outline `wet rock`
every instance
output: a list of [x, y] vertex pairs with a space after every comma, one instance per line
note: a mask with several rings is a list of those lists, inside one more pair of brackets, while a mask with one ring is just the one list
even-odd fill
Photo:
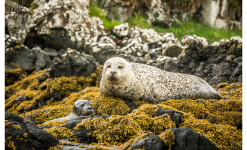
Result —
[[167, 150], [170, 148], [166, 146], [165, 146], [162, 141], [159, 137], [160, 136], [154, 135], [150, 135], [152, 136], [149, 136], [132, 144], [128, 149], [148, 149], [146, 150], [150, 149], [151, 150], [151, 149], [158, 150]]
[[50, 61], [51, 61], [49, 56], [42, 50], [38, 47], [36, 47], [31, 50], [28, 48], [22, 45], [18, 45], [20, 46], [16, 46], [13, 48], [7, 49], [5, 53], [5, 64], [6, 70], [15, 69], [17, 65], [25, 72], [29, 72], [42, 70], [43, 69], [49, 65]]
[[174, 132], [175, 136], [175, 145], [172, 146], [172, 149], [188, 149], [209, 150], [220, 150], [216, 145], [204, 136], [191, 129], [187, 128], [172, 128], [171, 130]]
[[180, 123], [181, 123], [181, 120], [183, 116], [183, 113], [179, 112], [173, 110], [163, 109], [159, 107], [157, 108], [159, 108], [158, 111], [155, 112], [155, 116], [159, 116], [162, 115], [167, 114], [169, 115], [171, 120], [175, 123], [177, 128], [178, 128]]
[[89, 75], [95, 71], [96, 69], [96, 64], [95, 60], [92, 56], [85, 54], [83, 54], [75, 50], [69, 49], [68, 49], [61, 59], [54, 60], [53, 64], [51, 66], [47, 71], [50, 76], [53, 77], [69, 76], [76, 75], [76, 76]]
[[5, 139], [7, 142], [5, 146], [6, 149], [25, 149], [29, 150], [34, 149], [48, 149], [49, 147], [57, 145], [59, 143], [57, 139], [52, 135], [51, 134], [44, 131], [35, 125], [33, 122], [25, 121], [20, 117], [15, 114], [6, 112], [5, 117]]

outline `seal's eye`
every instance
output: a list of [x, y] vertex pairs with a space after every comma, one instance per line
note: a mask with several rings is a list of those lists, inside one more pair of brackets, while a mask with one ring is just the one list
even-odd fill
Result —
[[121, 65], [122, 66], [118, 66], [118, 69], [123, 69], [125, 67]]
[[111, 68], [111, 65], [107, 65], [107, 68]]

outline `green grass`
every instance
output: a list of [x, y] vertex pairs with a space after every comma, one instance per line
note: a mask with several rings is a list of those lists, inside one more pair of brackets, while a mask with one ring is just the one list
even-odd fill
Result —
[[110, 21], [105, 15], [99, 7], [95, 5], [91, 6], [89, 8], [89, 15], [91, 16], [95, 16], [100, 18], [103, 23], [106, 30], [111, 30], [114, 26], [122, 24], [122, 22], [118, 21]]
[[146, 28], [150, 28], [153, 26], [151, 25], [146, 21], [148, 20], [141, 15], [136, 13], [135, 12], [134, 16], [133, 16], [128, 20], [128, 24], [131, 26], [136, 26], [144, 29]]
[[[167, 28], [163, 27], [153, 26], [148, 23], [146, 18], [139, 14], [135, 13], [128, 21], [129, 25], [133, 27], [133, 26], [137, 26], [144, 29], [147, 28], [153, 28], [155, 31], [160, 33], [171, 32], [176, 36], [180, 41], [182, 37], [186, 35], [195, 35], [207, 38], [210, 42], [219, 41], [217, 40], [224, 39], [229, 39], [230, 37], [238, 35], [242, 37], [242, 29], [238, 30], [232, 30], [218, 29], [210, 27], [211, 26], [201, 24], [194, 21], [190, 21], [172, 25], [172, 26]], [[95, 16], [100, 18], [103, 22], [106, 30], [110, 30], [115, 26], [123, 23], [119, 21], [110, 21], [107, 17], [97, 5], [91, 5], [89, 8], [89, 12], [90, 16]]]
[[219, 29], [213, 28], [207, 25], [203, 25], [198, 23], [194, 21], [187, 21], [189, 22], [185, 22], [178, 24], [172, 25], [172, 26], [168, 28], [158, 27], [152, 27], [154, 30], [160, 33], [171, 32], [175, 35], [175, 37], [179, 39], [180, 40], [183, 36], [187, 35], [191, 35], [195, 34], [195, 35], [207, 38], [210, 42], [219, 41], [217, 40], [224, 39], [229, 39], [230, 37], [238, 35], [242, 37], [242, 29], [238, 30], [231, 30]]

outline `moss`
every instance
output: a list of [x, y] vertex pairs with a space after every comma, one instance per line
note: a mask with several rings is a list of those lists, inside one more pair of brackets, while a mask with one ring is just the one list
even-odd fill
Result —
[[172, 145], [176, 144], [175, 143], [175, 137], [174, 132], [169, 129], [170, 130], [166, 130], [166, 131], [161, 133], [159, 136], [161, 140], [162, 140], [165, 145], [169, 146], [169, 150], [171, 150]]
[[33, 121], [38, 124], [43, 123], [50, 120], [62, 117], [64, 117], [70, 114], [72, 110], [73, 106], [74, 105], [68, 106], [64, 104], [65, 105], [57, 105], [41, 108], [43, 109], [39, 109], [29, 112], [27, 112], [21, 115], [20, 116], [24, 117], [26, 120]]
[[110, 150], [112, 149], [101, 146], [98, 146], [94, 147], [86, 148], [86, 150]]
[[56, 126], [49, 128], [44, 129], [44, 131], [45, 131], [52, 134], [53, 135], [58, 139], [68, 139], [73, 142], [79, 142], [76, 137], [70, 129], [66, 128], [64, 124], [63, 124], [59, 126]]
[[16, 150], [16, 147], [14, 141], [10, 140], [12, 139], [11, 135], [10, 137], [6, 137], [5, 142], [5, 146], [10, 149], [12, 150]]
[[81, 127], [84, 127], [89, 130], [94, 130], [94, 132], [93, 134], [99, 142], [107, 142], [111, 144], [117, 145], [118, 143], [120, 144], [123, 142], [125, 142], [130, 138], [136, 135], [141, 129], [139, 125], [131, 118], [124, 116], [115, 116], [113, 115], [105, 120], [101, 118], [90, 119], [86, 119], [82, 120], [82, 122], [78, 124], [77, 125], [74, 129], [76, 130], [80, 130]]
[[135, 110], [130, 114], [128, 116], [134, 119], [137, 124], [141, 127], [143, 131], [148, 131], [156, 133], [154, 134], [159, 134], [163, 131], [170, 128], [175, 127], [175, 123], [171, 120], [170, 121], [170, 116], [166, 114], [161, 116], [155, 117], [151, 117], [155, 114], [154, 113], [159, 109], [153, 105], [147, 104], [145, 105], [144, 105]]
[[[50, 78], [46, 75], [45, 70], [30, 75], [10, 86], [6, 87], [6, 94], [10, 96], [6, 100], [6, 104], [5, 106], [6, 110], [17, 113], [23, 113], [26, 111], [30, 111], [34, 109], [41, 108], [45, 105], [53, 104], [57, 101], [61, 101], [64, 97], [68, 97], [72, 92], [78, 92], [94, 83], [95, 85], [101, 71], [101, 70], [98, 66], [95, 73], [93, 73], [89, 76], [77, 76], [65, 77], [53, 78], [55, 79]], [[16, 101], [16, 98], [24, 94], [28, 97], [28, 101]]]
[[237, 130], [236, 127], [233, 127], [229, 125], [213, 124], [209, 123], [208, 120], [204, 119], [200, 119], [198, 120], [190, 114], [184, 113], [184, 117], [182, 120], [182, 124], [181, 122], [180, 127], [185, 127], [190, 128], [196, 131], [205, 136], [215, 143], [219, 148], [224, 149], [241, 149], [242, 141], [242, 132], [241, 130]]
[[5, 120], [5, 128], [8, 127], [13, 127], [15, 129], [22, 129], [21, 126], [8, 121], [9, 120]]
[[21, 79], [22, 75], [21, 76], [22, 72], [22, 68], [21, 70], [20, 66], [15, 66], [17, 67], [16, 69], [6, 70], [5, 71], [5, 85], [7, 86], [13, 84], [17, 81]]
[[62, 145], [56, 145], [58, 146], [49, 147], [48, 150], [60, 150], [64, 148], [64, 146]]

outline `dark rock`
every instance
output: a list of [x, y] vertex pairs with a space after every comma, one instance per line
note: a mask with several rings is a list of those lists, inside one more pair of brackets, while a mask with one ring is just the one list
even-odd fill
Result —
[[24, 149], [29, 150], [36, 149], [40, 150], [44, 149], [48, 149], [49, 147], [57, 145], [59, 143], [57, 139], [51, 134], [44, 131], [35, 125], [33, 122], [25, 121], [20, 117], [17, 115], [13, 113], [8, 113], [8, 111], [5, 115], [5, 120], [6, 124], [5, 129], [5, 140], [7, 141], [5, 147], [7, 149], [13, 149], [14, 146], [17, 149]]
[[36, 47], [31, 50], [24, 46], [21, 46], [16, 48], [16, 47], [12, 50], [10, 50], [6, 51], [5, 56], [5, 64], [6, 70], [15, 69], [17, 65], [25, 72], [29, 72], [42, 70], [50, 64], [50, 59], [48, 55], [38, 47]]
[[139, 149], [154, 150], [168, 150], [169, 148], [169, 147], [164, 145], [162, 141], [159, 137], [160, 136], [155, 135], [151, 135], [132, 144], [128, 149]]
[[183, 113], [172, 110], [167, 109], [163, 109], [159, 107], [158, 111], [155, 112], [155, 116], [159, 116], [162, 115], [167, 114], [169, 115], [171, 120], [175, 123], [177, 128], [178, 128], [180, 123], [181, 123], [181, 120], [183, 116]]
[[27, 35], [24, 41], [24, 45], [25, 45], [29, 48], [31, 49], [36, 46], [38, 46], [42, 48], [44, 48], [45, 44], [43, 39], [38, 36], [37, 32], [38, 31], [34, 28], [33, 27]]
[[43, 42], [45, 47], [50, 48], [52, 48], [58, 50], [62, 49], [66, 49], [70, 47], [73, 48], [75, 47], [71, 41], [71, 37], [67, 34], [67, 30], [63, 28], [51, 28], [49, 32], [47, 34], [43, 34], [39, 35], [39, 38], [42, 39]]
[[175, 136], [175, 145], [172, 146], [172, 149], [181, 149], [198, 150], [220, 150], [217, 146], [204, 136], [189, 128], [172, 128], [171, 130], [174, 132]]
[[91, 56], [86, 54], [82, 54], [79, 52], [75, 50], [68, 49], [61, 59], [55, 60], [54, 62], [48, 70], [48, 74], [52, 77], [70, 76], [74, 75], [79, 76], [85, 75], [89, 75], [95, 71], [96, 69], [96, 64], [95, 59]]

